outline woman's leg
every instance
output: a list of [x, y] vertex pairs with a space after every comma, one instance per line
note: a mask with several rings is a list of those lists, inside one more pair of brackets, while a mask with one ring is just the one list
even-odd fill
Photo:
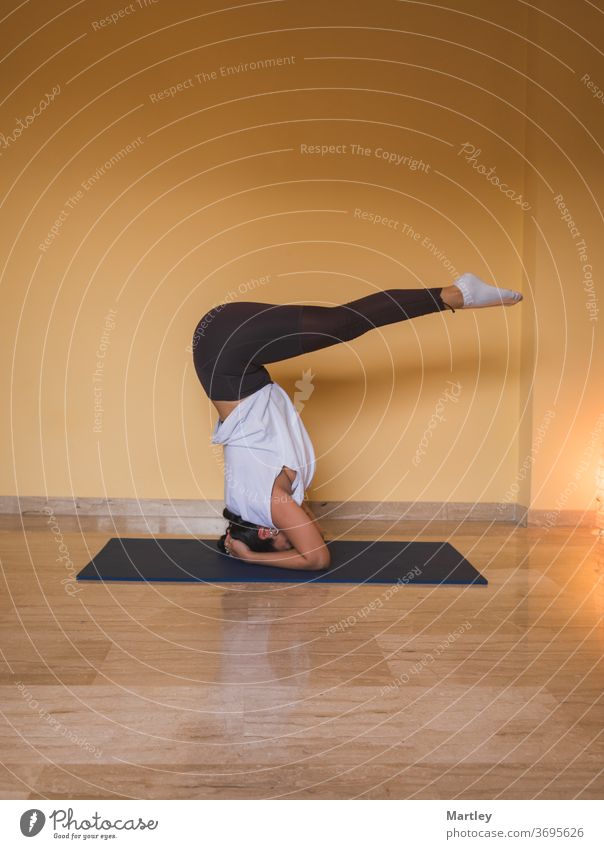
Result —
[[279, 305], [243, 301], [219, 305], [206, 314], [197, 325], [193, 340], [193, 356], [197, 374], [211, 400], [237, 400], [251, 394], [272, 381], [265, 365], [351, 340], [375, 328], [440, 311], [516, 304], [522, 300], [522, 293], [492, 286], [471, 273], [465, 273], [450, 286], [421, 289], [387, 289], [343, 304], [330, 307], [292, 304]]
[[424, 289], [391, 289], [377, 292], [341, 305], [327, 307], [307, 305], [303, 307], [300, 326], [302, 352], [306, 353], [354, 339], [374, 328], [380, 327], [440, 311], [452, 306], [443, 301], [441, 295], [442, 287]]
[[198, 377], [210, 400], [238, 400], [252, 394], [273, 381], [264, 365], [303, 354], [299, 329], [302, 305], [260, 303], [248, 301], [234, 301], [214, 307], [198, 322], [193, 339], [193, 360]]
[[237, 400], [251, 394], [272, 381], [265, 365], [281, 361], [356, 338], [374, 328], [443, 310], [447, 307], [441, 297], [442, 287], [427, 289], [391, 289], [377, 292], [341, 305], [331, 307], [287, 304], [283, 305], [242, 301], [221, 305], [205, 315], [196, 328], [193, 346], [194, 363], [199, 379], [211, 400]]

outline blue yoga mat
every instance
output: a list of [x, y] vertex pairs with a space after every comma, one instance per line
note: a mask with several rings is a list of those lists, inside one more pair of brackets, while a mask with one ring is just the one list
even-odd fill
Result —
[[76, 579], [83, 581], [199, 582], [212, 584], [265, 582], [269, 583], [426, 584], [488, 584], [487, 580], [448, 542], [351, 541], [340, 540], [327, 543], [331, 556], [331, 565], [326, 571], [292, 570], [262, 565], [254, 565], [221, 553], [214, 539], [180, 538], [152, 538], [112, 538], [78, 574]]

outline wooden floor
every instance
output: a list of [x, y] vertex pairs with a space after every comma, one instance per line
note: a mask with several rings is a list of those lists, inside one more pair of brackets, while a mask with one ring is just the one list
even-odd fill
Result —
[[[406, 523], [390, 530], [384, 522], [368, 522], [348, 533], [348, 523], [323, 521], [328, 537], [449, 540], [489, 579], [489, 587], [400, 587], [387, 598], [388, 587], [233, 585], [226, 589], [189, 585], [72, 584], [69, 579], [111, 536], [176, 535], [166, 519], [99, 519], [59, 516], [53, 531], [45, 517], [0, 516], [2, 587], [0, 635], [1, 656], [0, 797], [5, 798], [350, 798], [541, 799], [603, 798], [603, 672], [604, 546], [586, 529], [545, 529], [483, 524]], [[196, 535], [194, 520], [188, 520], [188, 531]]]

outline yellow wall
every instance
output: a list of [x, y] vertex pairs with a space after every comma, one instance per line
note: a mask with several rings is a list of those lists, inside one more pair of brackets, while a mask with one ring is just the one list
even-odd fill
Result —
[[[593, 309], [602, 308], [601, 166], [604, 105], [580, 79], [585, 72], [604, 89], [604, 64], [592, 41], [602, 16], [591, 6], [571, 9], [557, 0], [543, 14], [522, 4], [455, 2], [453, 12], [413, 3], [275, 2], [212, 13], [215, 3], [131, 4], [89, 2], [72, 8], [55, 3], [17, 9], [2, 25], [14, 50], [3, 62], [6, 98], [0, 112], [3, 252], [1, 386], [7, 414], [1, 424], [0, 494], [156, 498], [222, 498], [222, 463], [208, 440], [216, 416], [194, 374], [189, 346], [196, 322], [210, 307], [232, 296], [271, 303], [342, 303], [384, 288], [445, 285], [466, 270], [525, 293], [522, 307], [431, 316], [375, 331], [352, 343], [273, 366], [270, 373], [292, 394], [308, 368], [314, 389], [301, 412], [320, 458], [310, 498], [331, 500], [512, 501], [542, 509], [593, 507], [595, 466], [603, 431], [601, 310], [591, 321], [576, 246], [551, 198], [561, 192], [586, 240], [595, 283]], [[221, 76], [220, 67], [282, 57], [282, 65]], [[473, 166], [492, 168], [520, 198], [508, 198]], [[459, 384], [456, 400], [441, 401], [445, 421], [429, 425], [449, 380]], [[399, 222], [390, 228], [355, 217], [356, 208]], [[301, 151], [301, 145], [345, 145], [323, 156]], [[20, 134], [16, 129], [44, 98], [46, 107]], [[378, 156], [379, 150], [412, 158], [397, 165]], [[416, 450], [427, 430], [430, 446], [416, 463]], [[157, 93], [181, 84], [173, 97]], [[99, 22], [122, 9], [115, 23]]]
[[[531, 120], [527, 124], [526, 156], [529, 164], [526, 175], [527, 191], [534, 200], [533, 220], [525, 222], [525, 245], [526, 269], [535, 305], [533, 316], [524, 313], [526, 361], [534, 364], [524, 373], [528, 383], [533, 382], [529, 396], [532, 414], [532, 436], [524, 432], [520, 451], [527, 457], [534, 448], [531, 485], [532, 508], [551, 511], [552, 520], [560, 510], [594, 508], [595, 476], [604, 435], [604, 338], [601, 330], [604, 314], [601, 274], [604, 265], [602, 195], [602, 159], [604, 139], [604, 102], [593, 94], [604, 87], [604, 63], [601, 50], [602, 13], [586, 6], [565, 7], [561, 2], [548, 8], [565, 26], [544, 15], [531, 15], [528, 37], [544, 48], [529, 51], [527, 112]], [[573, 229], [563, 219], [563, 214], [572, 219]], [[546, 431], [541, 440], [537, 429]]]

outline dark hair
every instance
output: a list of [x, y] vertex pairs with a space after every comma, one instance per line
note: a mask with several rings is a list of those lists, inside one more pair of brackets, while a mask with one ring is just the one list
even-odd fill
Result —
[[[272, 537], [262, 540], [258, 534], [258, 529], [265, 526], [255, 524], [242, 519], [242, 518], [225, 507], [223, 511], [223, 517], [229, 521], [227, 531], [233, 539], [237, 539], [243, 541], [251, 550], [261, 552], [266, 552], [275, 551]], [[226, 553], [225, 545], [226, 531], [217, 542], [217, 547], [222, 553]]]

